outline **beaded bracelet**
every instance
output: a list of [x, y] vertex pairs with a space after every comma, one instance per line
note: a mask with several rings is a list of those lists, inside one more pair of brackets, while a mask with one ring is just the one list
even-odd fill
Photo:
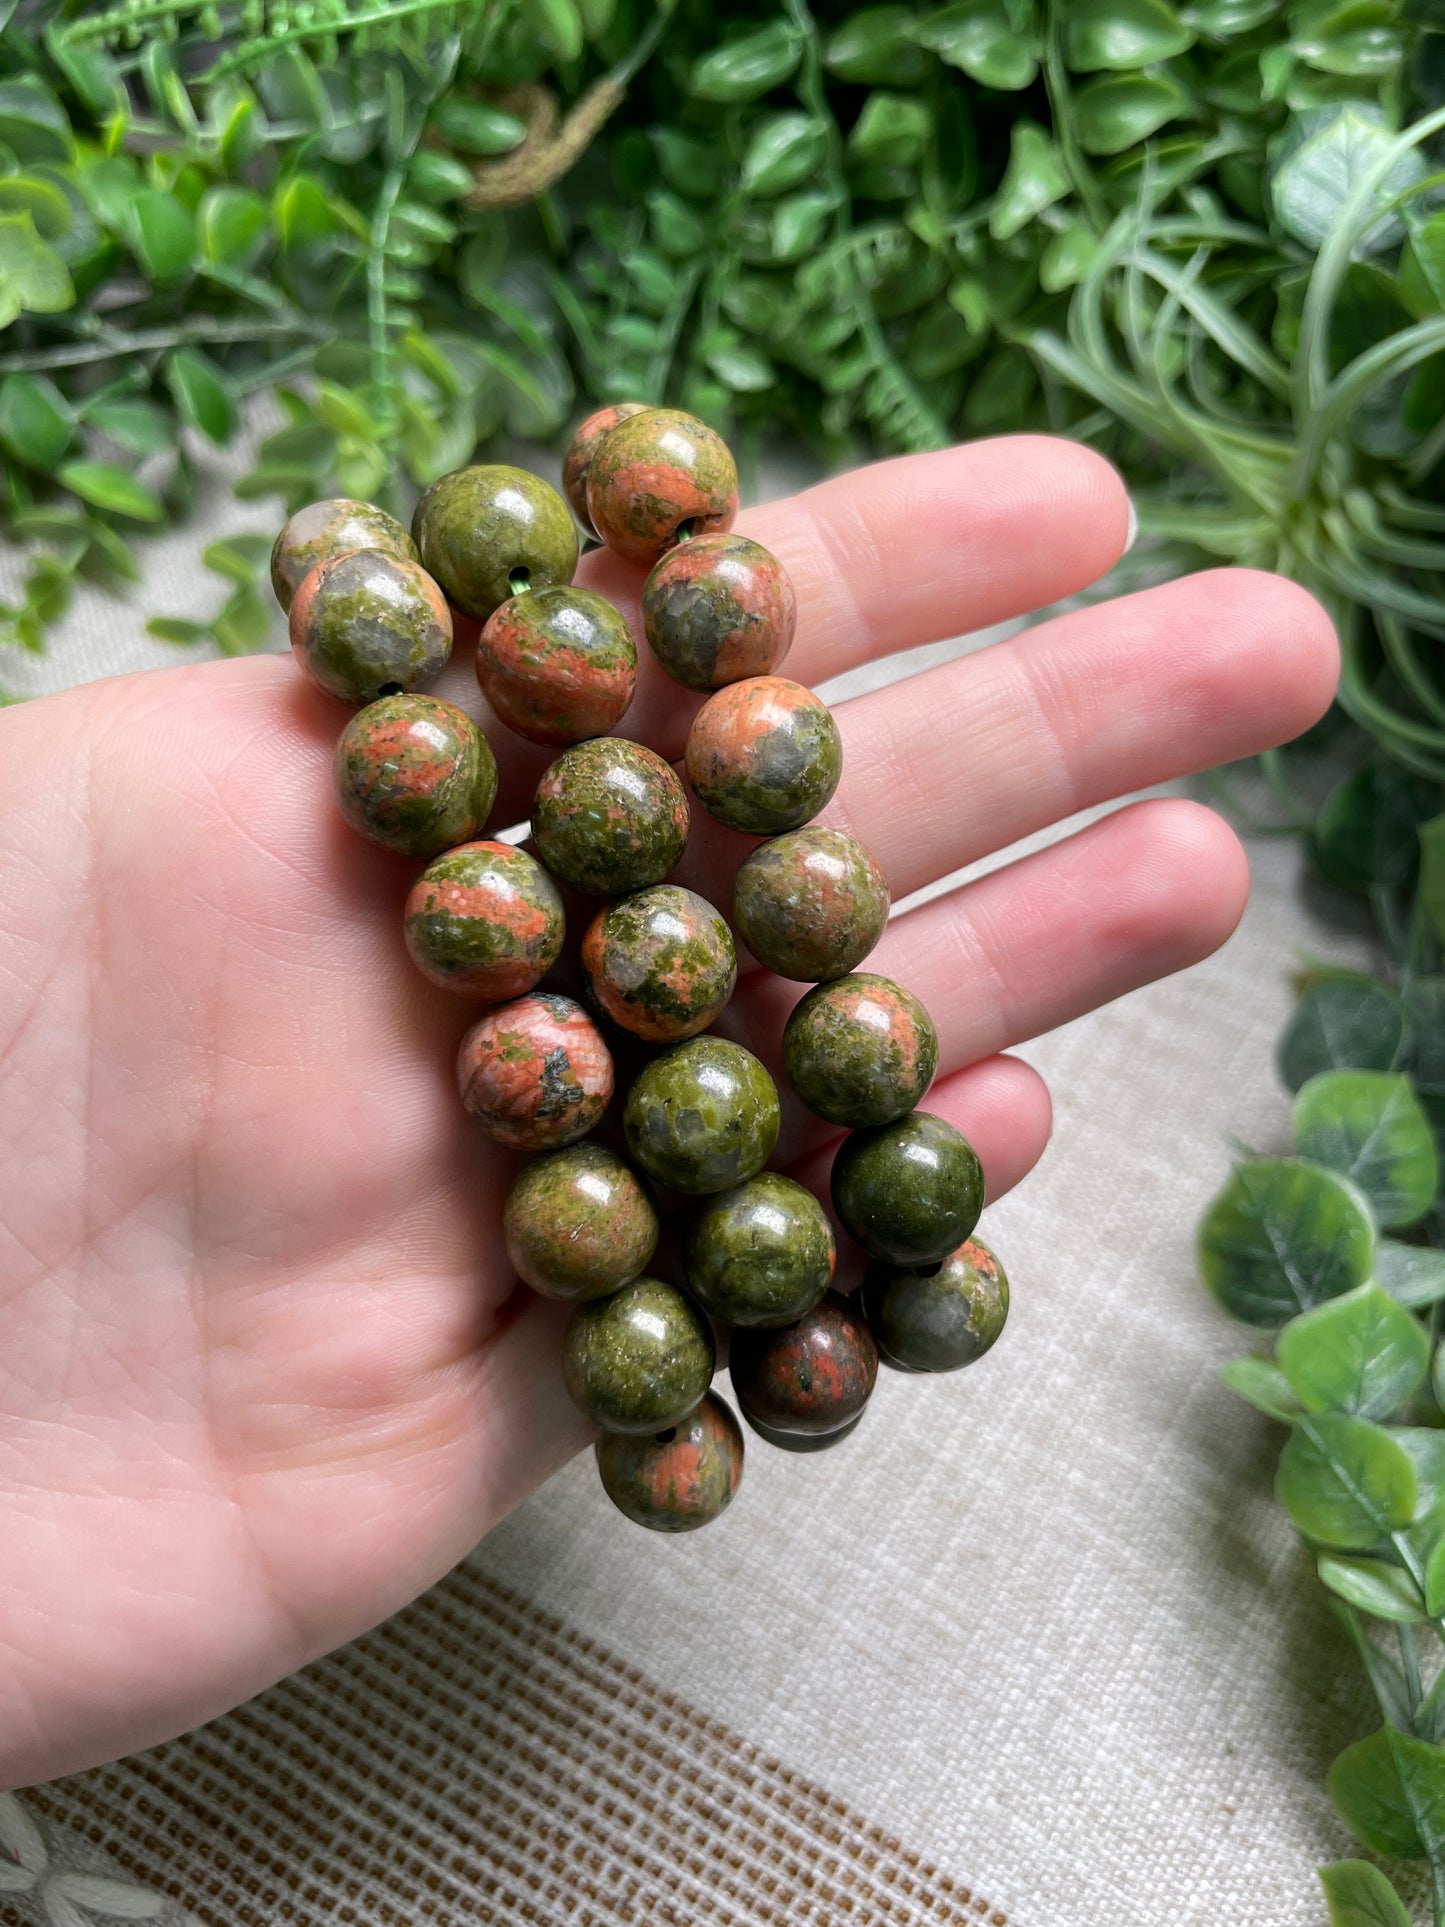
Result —
[[[1009, 1287], [995, 1256], [971, 1235], [983, 1205], [983, 1174], [970, 1142], [947, 1121], [917, 1109], [937, 1069], [937, 1034], [922, 1003], [900, 984], [858, 969], [884, 930], [890, 899], [881, 867], [852, 835], [815, 823], [841, 778], [842, 744], [829, 709], [805, 687], [776, 674], [793, 638], [796, 599], [785, 568], [763, 546], [731, 530], [739, 501], [734, 460], [712, 429], [681, 412], [629, 402], [597, 411], [578, 428], [564, 460], [563, 498], [529, 472], [488, 464], [442, 476], [420, 499], [410, 533], [375, 506], [343, 499], [312, 504], [292, 516], [274, 544], [271, 575], [299, 666], [326, 692], [357, 708], [335, 748], [335, 789], [346, 821], [376, 844], [427, 863], [405, 901], [404, 942], [431, 983], [488, 1006], [460, 1043], [457, 1080], [465, 1109], [498, 1145], [533, 1153], [506, 1198], [502, 1230], [511, 1266], [535, 1292], [572, 1303], [561, 1360], [569, 1396], [602, 1431], [595, 1450], [604, 1490], [628, 1517], [657, 1531], [686, 1531], [719, 1516], [740, 1483], [744, 1435], [712, 1385], [723, 1327], [736, 1400], [755, 1435], [792, 1452], [832, 1447], [858, 1426], [881, 1360], [904, 1371], [953, 1371], [986, 1353], [1004, 1327]], [[738, 869], [730, 923], [762, 967], [811, 987], [786, 1020], [781, 1062], [794, 1094], [821, 1120], [846, 1129], [831, 1166], [833, 1212], [870, 1261], [857, 1299], [836, 1293], [834, 1228], [810, 1190], [767, 1167], [780, 1131], [774, 1078], [752, 1052], [710, 1031], [734, 992], [738, 960], [729, 921], [698, 893], [666, 882], [688, 843], [692, 808], [678, 772], [646, 746], [609, 734], [632, 702], [638, 657], [628, 622], [602, 595], [574, 585], [579, 528], [649, 572], [641, 599], [645, 638], [669, 678], [706, 697], [691, 723], [683, 766], [692, 795], [720, 823], [759, 841]], [[418, 692], [448, 663], [458, 613], [479, 625], [476, 676], [495, 716], [524, 739], [561, 749], [536, 786], [529, 850], [482, 836], [498, 787], [488, 738], [461, 708]], [[588, 1007], [544, 983], [562, 953], [567, 917], [561, 888], [603, 900], [580, 938]], [[659, 1240], [657, 1189], [691, 1199], [680, 1245], [685, 1289], [647, 1273]], [[589, 1137], [609, 1109], [616, 1073], [606, 1030], [640, 1054], [612, 1147]]]

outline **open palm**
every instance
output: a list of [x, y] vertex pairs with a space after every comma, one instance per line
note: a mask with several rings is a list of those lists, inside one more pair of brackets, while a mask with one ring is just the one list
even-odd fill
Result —
[[[416, 866], [365, 845], [342, 825], [330, 792], [330, 751], [345, 715], [278, 658], [119, 677], [5, 713], [0, 733], [0, 1787], [24, 1784], [155, 1742], [209, 1717], [395, 1610], [434, 1580], [588, 1436], [561, 1390], [556, 1359], [563, 1310], [518, 1289], [501, 1248], [498, 1212], [517, 1160], [496, 1154], [460, 1111], [453, 1080], [454, 1047], [476, 1009], [429, 988], [405, 957], [399, 913]], [[1329, 623], [1305, 593], [1265, 575], [1218, 571], [1065, 616], [842, 707], [845, 777], [826, 818], [856, 832], [886, 867], [895, 899], [1084, 806], [1287, 739], [1325, 708], [1337, 666]], [[1234, 928], [1248, 888], [1244, 855], [1225, 824], [1193, 803], [1146, 801], [895, 920], [868, 965], [904, 980], [935, 1015], [941, 1066], [928, 1106], [968, 1131], [996, 1197], [1032, 1167], [1049, 1134], [1046, 1090], [1005, 1048], [1209, 952]], [[801, 619], [786, 673], [804, 682], [1038, 607], [1084, 587], [1115, 563], [1126, 542], [1127, 498], [1107, 465], [1068, 443], [1016, 438], [877, 466], [741, 518], [793, 573]], [[720, 1027], [775, 1062], [783, 1016], [802, 988], [746, 971]], [[636, 702], [618, 730], [678, 757], [696, 701], [643, 662]], [[679, 877], [726, 907], [744, 840], [701, 820]], [[495, 824], [521, 819], [546, 756], [487, 722], [503, 773]], [[832, 1145], [793, 1111], [778, 1161], [822, 1187]], [[579, 572], [635, 615], [641, 573], [600, 555]], [[480, 711], [464, 650], [441, 693]]]

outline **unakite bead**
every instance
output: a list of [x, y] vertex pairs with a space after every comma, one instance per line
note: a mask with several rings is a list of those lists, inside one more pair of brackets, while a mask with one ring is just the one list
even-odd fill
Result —
[[709, 1322], [686, 1295], [658, 1279], [642, 1276], [608, 1296], [579, 1303], [573, 1309], [563, 1337], [562, 1371], [567, 1393], [584, 1414], [607, 1431], [633, 1435], [654, 1434], [680, 1422], [706, 1394], [715, 1368], [715, 1345]]
[[920, 1372], [950, 1372], [971, 1364], [991, 1348], [1003, 1330], [1009, 1307], [1009, 1289], [1005, 1275], [994, 1253], [979, 1240], [969, 1239], [944, 1258], [941, 1266], [901, 1267], [875, 1261], [868, 1268], [862, 1292], [864, 1310], [883, 1359], [898, 1368]]
[[600, 911], [582, 938], [582, 959], [597, 1007], [623, 1028], [649, 1041], [666, 1042], [687, 1038], [707, 1028], [727, 1005], [736, 980], [736, 948], [724, 917], [702, 897], [685, 888], [663, 884], [627, 896]]
[[333, 771], [339, 805], [347, 821], [361, 834], [379, 845], [412, 857], [429, 857], [477, 836], [491, 810], [499, 783], [495, 758], [483, 733], [464, 711], [439, 699], [417, 693], [385, 697], [358, 712], [343, 731], [334, 754]]
[[544, 772], [537, 786], [531, 814], [531, 833], [540, 856], [553, 875], [573, 889], [592, 895], [619, 895], [660, 883], [680, 859], [688, 836], [690, 816], [685, 790], [671, 765], [646, 746], [620, 738], [602, 737], [579, 743], [564, 751]]
[[826, 1214], [811, 1191], [778, 1173], [763, 1171], [746, 1182], [713, 1198], [695, 1212], [686, 1235], [684, 1257], [689, 1287], [710, 1315], [733, 1326], [771, 1327], [793, 1323], [820, 1301], [832, 1282], [836, 1258], [833, 1235]]
[[530, 855], [512, 845], [486, 840], [464, 844], [437, 857], [419, 877], [407, 900], [404, 916], [405, 940], [413, 960], [432, 983], [466, 996], [493, 1001], [516, 997], [531, 989], [557, 961], [566, 928], [562, 900], [548, 874]]
[[781, 563], [768, 550], [743, 535], [723, 534], [693, 536], [665, 555], [653, 569], [643, 590], [642, 609], [646, 638], [661, 666], [671, 678], [694, 690], [710, 691], [746, 678], [767, 675], [781, 664], [792, 642], [796, 621], [796, 603], [791, 581]]
[[745, 1329], [733, 1333], [729, 1349], [729, 1368], [738, 1402], [749, 1421], [772, 1432], [818, 1437], [835, 1434], [857, 1421], [873, 1390], [877, 1373], [877, 1349], [866, 1323], [851, 1300], [830, 1292], [819, 1304], [793, 1324], [774, 1330]]
[[578, 521], [589, 536], [596, 536], [587, 508], [586, 486], [593, 456], [605, 435], [620, 422], [647, 411], [648, 403], [624, 402], [602, 407], [586, 417], [573, 434], [564, 457], [562, 474], [563, 492]]
[[510, 1192], [503, 1213], [504, 1239], [511, 1264], [529, 1286], [550, 1299], [579, 1300], [610, 1293], [640, 1274], [653, 1256], [659, 1234], [658, 1219], [646, 1184], [620, 1155], [594, 1142], [580, 1142], [563, 1150], [543, 1153], [526, 1165]]
[[688, 1193], [711, 1194], [748, 1179], [763, 1167], [775, 1146], [781, 1121], [777, 1090], [762, 1063], [743, 1047], [709, 1034], [672, 1047], [643, 1068], [631, 1088], [624, 1111], [624, 1130], [631, 1155], [657, 1182]]
[[295, 593], [288, 618], [291, 646], [301, 668], [324, 692], [355, 705], [368, 704], [380, 696], [424, 687], [436, 678], [449, 660], [452, 643], [452, 617], [439, 587], [417, 563], [376, 549], [342, 553], [311, 571]]
[[270, 559], [270, 580], [282, 612], [289, 612], [296, 590], [313, 569], [343, 553], [358, 549], [378, 550], [415, 562], [421, 561], [415, 542], [402, 525], [377, 506], [345, 497], [307, 504], [289, 519], [275, 540]]
[[863, 845], [845, 831], [814, 825], [775, 838], [752, 852], [740, 868], [735, 885], [733, 924], [760, 964], [788, 979], [819, 982], [846, 976], [870, 953], [884, 930], [889, 912], [889, 890], [881, 868]]
[[466, 1110], [494, 1140], [511, 1148], [539, 1150], [571, 1144], [596, 1126], [612, 1095], [614, 1076], [611, 1056], [593, 1020], [577, 1002], [556, 992], [533, 991], [489, 1011], [464, 1035], [457, 1059], [458, 1088]]
[[557, 491], [524, 469], [501, 465], [478, 465], [447, 474], [432, 484], [418, 501], [412, 528], [422, 561], [457, 608], [483, 622], [515, 592], [520, 579], [533, 590], [571, 581], [578, 559], [577, 528]]
[[842, 767], [842, 746], [838, 728], [826, 705], [805, 687], [782, 677], [758, 676], [723, 687], [703, 704], [692, 724], [686, 746], [686, 774], [696, 794], [710, 814], [735, 831], [767, 836], [799, 828], [822, 810], [837, 789]]
[[790, 1014], [783, 1036], [783, 1064], [792, 1089], [811, 1111], [830, 1122], [853, 1127], [874, 1127], [889, 1123], [919, 1104], [937, 1072], [937, 1032], [922, 1003], [909, 991], [887, 977], [858, 972], [809, 990]]
[[929, 1113], [915, 1111], [887, 1126], [850, 1133], [840, 1146], [833, 1163], [831, 1184], [834, 1207], [843, 1226], [871, 1256], [902, 1267], [936, 1264], [965, 1240], [976, 1224], [984, 1203], [984, 1177], [977, 1155], [966, 1137], [948, 1122]]
[[749, 1429], [768, 1444], [791, 1453], [811, 1454], [831, 1449], [847, 1440], [857, 1429], [866, 1413], [861, 1410], [850, 1420], [828, 1432], [822, 1433], [808, 1433], [790, 1432], [769, 1426], [751, 1415], [744, 1414]]
[[480, 686], [500, 720], [519, 735], [541, 744], [568, 744], [607, 733], [629, 707], [636, 682], [637, 656], [632, 634], [623, 615], [602, 596], [569, 584], [515, 595], [497, 609], [480, 632], [475, 668]]
[[605, 434], [592, 453], [587, 476], [587, 510], [590, 523], [603, 543], [632, 561], [650, 567], [677, 539], [682, 528], [695, 535], [730, 528], [738, 508], [738, 478], [732, 455], [717, 433], [692, 415], [669, 409], [648, 409], [620, 421]]
[[652, 1530], [674, 1533], [692, 1530], [716, 1519], [733, 1498], [741, 1478], [744, 1455], [742, 1432], [728, 1405], [710, 1391], [690, 1414], [654, 1435], [635, 1437], [610, 1433], [597, 1442], [595, 1453], [603, 1487], [612, 1502], [632, 1521]]

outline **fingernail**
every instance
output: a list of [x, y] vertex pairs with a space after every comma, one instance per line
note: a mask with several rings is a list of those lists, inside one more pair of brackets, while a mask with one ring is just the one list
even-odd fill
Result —
[[1132, 498], [1128, 498], [1128, 518], [1126, 538], [1123, 553], [1127, 554], [1135, 545], [1139, 531], [1139, 519], [1137, 510], [1133, 502]]

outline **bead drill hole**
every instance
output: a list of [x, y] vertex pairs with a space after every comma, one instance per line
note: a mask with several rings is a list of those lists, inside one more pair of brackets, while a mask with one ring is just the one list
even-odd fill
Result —
[[403, 693], [403, 687], [399, 682], [393, 681], [381, 685], [377, 693], [379, 697], [389, 697]]
[[674, 532], [676, 541], [680, 543], [690, 540], [699, 532], [697, 518], [687, 518], [678, 524]]
[[516, 596], [528, 592], [531, 585], [529, 567], [518, 567], [511, 570], [509, 576], [509, 584], [512, 595]]
[[655, 1435], [655, 1442], [662, 1445], [668, 1444], [675, 1440], [677, 1428], [671, 1427]]

